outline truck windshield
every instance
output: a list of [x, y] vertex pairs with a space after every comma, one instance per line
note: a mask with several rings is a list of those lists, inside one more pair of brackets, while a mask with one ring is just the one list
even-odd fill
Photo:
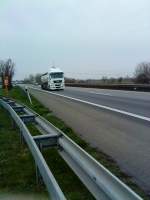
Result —
[[57, 73], [52, 73], [51, 72], [50, 77], [55, 79], [56, 78], [63, 78], [63, 73], [61, 72]]

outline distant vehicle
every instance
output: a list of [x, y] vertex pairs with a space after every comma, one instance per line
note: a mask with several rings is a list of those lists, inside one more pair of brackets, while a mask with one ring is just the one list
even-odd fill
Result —
[[64, 74], [62, 70], [56, 67], [51, 67], [49, 71], [49, 72], [46, 73], [41, 76], [41, 88], [43, 89], [58, 90], [63, 90], [65, 88], [64, 79]]

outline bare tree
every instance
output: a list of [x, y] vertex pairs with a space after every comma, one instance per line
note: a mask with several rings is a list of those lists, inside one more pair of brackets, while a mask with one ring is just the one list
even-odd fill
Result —
[[41, 84], [41, 75], [43, 74], [39, 74], [39, 73], [35, 75], [35, 79], [36, 83]]
[[37, 73], [36, 75], [30, 74], [29, 76], [24, 79], [24, 83], [33, 83], [31, 84], [36, 83], [41, 84], [41, 74]]
[[145, 84], [149, 84], [150, 82], [150, 63], [148, 62], [143, 62], [139, 64], [138, 64], [135, 70], [135, 82], [138, 83]]
[[4, 68], [4, 61], [1, 60], [0, 63], [0, 75], [2, 83], [2, 86], [4, 86], [4, 78], [3, 74]]
[[105, 76], [103, 76], [101, 80], [103, 84], [104, 82], [104, 84], [107, 83], [108, 78]]
[[1, 60], [3, 61], [0, 61], [0, 74], [2, 81], [3, 87], [4, 89], [4, 81], [7, 76], [8, 78], [8, 89], [11, 89], [12, 87], [12, 79], [14, 75], [14, 67], [15, 65], [10, 58], [5, 61]]
[[29, 77], [29, 81], [30, 83], [34, 83], [35, 82], [35, 78], [34, 75], [30, 74]]
[[24, 78], [23, 83], [26, 83], [24, 84], [30, 83], [30, 82], [29, 78]]
[[123, 77], [119, 77], [117, 80], [118, 83], [121, 84], [123, 80]]

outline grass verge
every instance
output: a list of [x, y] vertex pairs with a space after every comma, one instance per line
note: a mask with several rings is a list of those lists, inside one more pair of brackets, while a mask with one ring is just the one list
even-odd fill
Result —
[[[59, 119], [55, 116], [54, 115], [52, 111], [50, 111], [46, 108], [33, 97], [32, 96], [33, 105], [30, 105], [25, 93], [18, 87], [16, 87], [9, 92], [9, 96], [15, 99], [20, 102], [25, 104], [44, 117], [61, 130], [72, 139], [86, 151], [91, 155], [98, 161], [108, 169], [119, 178], [126, 184], [142, 197], [146, 200], [150, 198], [133, 182], [132, 177], [130, 177], [121, 171], [116, 163], [107, 155], [102, 152], [101, 152], [94, 148], [90, 147], [90, 145], [83, 140], [69, 127], [60, 119]], [[46, 159], [59, 184], [63, 191], [65, 191], [65, 194], [68, 199], [75, 199], [73, 200], [80, 199], [93, 199], [93, 198], [82, 185], [81, 183], [66, 164], [57, 153], [55, 149], [51, 149], [51, 150], [44, 151], [44, 156]], [[33, 134], [36, 134], [36, 129], [30, 127], [32, 130]], [[0, 94], [1, 96], [2, 94], [2, 89]]]
[[0, 107], [0, 196], [3, 194], [21, 194], [19, 193], [28, 194], [30, 198], [30, 194], [36, 193], [44, 197], [40, 199], [48, 199], [46, 193], [47, 193], [43, 186], [39, 187], [38, 188], [36, 184], [35, 171], [35, 165], [32, 157], [30, 153], [26, 147], [23, 148], [20, 144], [19, 131], [18, 129], [13, 129], [11, 124], [11, 120], [8, 114], [4, 109]]

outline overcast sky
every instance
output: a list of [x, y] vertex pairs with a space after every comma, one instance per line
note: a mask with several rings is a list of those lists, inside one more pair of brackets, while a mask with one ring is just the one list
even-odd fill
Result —
[[0, 59], [12, 58], [16, 64], [16, 79], [21, 79], [32, 73], [45, 73], [53, 63], [62, 69], [68, 77], [83, 78], [99, 78], [102, 76], [121, 76], [132, 75], [137, 64], [142, 61], [150, 61], [150, 0], [0, 0]]

